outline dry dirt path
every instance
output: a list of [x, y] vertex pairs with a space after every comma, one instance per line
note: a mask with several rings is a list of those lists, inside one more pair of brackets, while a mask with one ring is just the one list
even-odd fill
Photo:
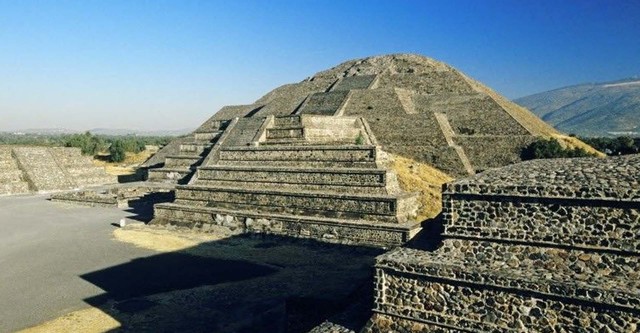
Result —
[[85, 274], [128, 262], [135, 258], [146, 257], [157, 253], [112, 240], [113, 223], [131, 214], [118, 209], [80, 207], [49, 202], [46, 196], [32, 196], [0, 197], [0, 332], [11, 332], [49, 320], [74, 310], [89, 307], [83, 300], [102, 294], [102, 289], [80, 277]]

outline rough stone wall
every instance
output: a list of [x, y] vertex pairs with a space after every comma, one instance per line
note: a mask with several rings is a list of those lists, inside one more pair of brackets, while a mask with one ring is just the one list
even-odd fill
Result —
[[376, 265], [375, 310], [383, 316], [370, 321], [367, 332], [382, 332], [386, 317], [398, 319], [393, 325], [401, 330], [428, 325], [474, 332], [544, 331], [569, 332], [636, 332], [640, 327], [640, 201], [636, 185], [640, 179], [638, 155], [618, 158], [536, 161], [490, 171], [478, 176], [457, 181], [444, 187], [443, 202], [444, 241], [434, 253], [410, 249], [398, 249], [379, 257]]
[[[594, 302], [575, 302], [572, 298], [556, 297], [519, 290], [517, 285], [505, 288], [493, 287], [482, 281], [471, 284], [468, 272], [459, 272], [459, 279], [439, 279], [432, 276], [404, 272], [394, 269], [389, 271], [378, 269], [376, 283], [376, 307], [374, 311], [405, 320], [403, 329], [407, 329], [416, 324], [435, 324], [442, 329], [451, 328], [463, 331], [480, 332], [543, 332], [547, 331], [566, 332], [636, 332], [640, 324], [639, 311], [621, 309]], [[382, 330], [369, 330], [373, 332]]]

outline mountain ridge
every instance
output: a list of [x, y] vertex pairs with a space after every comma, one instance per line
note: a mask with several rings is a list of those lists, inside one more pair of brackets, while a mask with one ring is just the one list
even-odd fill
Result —
[[563, 87], [515, 99], [514, 102], [525, 107], [558, 130], [583, 136], [613, 136], [622, 134], [631, 135], [640, 135], [640, 76], [632, 76], [624, 79], [595, 83], [585, 83]]

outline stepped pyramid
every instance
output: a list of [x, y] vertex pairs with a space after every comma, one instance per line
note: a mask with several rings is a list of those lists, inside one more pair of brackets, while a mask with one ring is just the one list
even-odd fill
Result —
[[116, 177], [108, 175], [102, 167], [93, 166], [92, 157], [82, 156], [79, 148], [59, 147], [15, 147], [5, 146], [0, 148], [0, 194], [10, 194], [27, 193], [31, 191], [38, 192], [45, 192], [65, 190], [88, 186], [117, 183]]
[[156, 222], [194, 225], [206, 228], [225, 225], [229, 229], [271, 232], [299, 236], [388, 245], [404, 243], [419, 228], [412, 217], [416, 209], [416, 196], [398, 189], [395, 174], [389, 170], [385, 161], [386, 151], [434, 166], [452, 175], [463, 175], [520, 161], [519, 151], [538, 136], [559, 136], [555, 130], [531, 114], [445, 64], [422, 56], [399, 54], [349, 61], [297, 83], [279, 87], [252, 104], [224, 107], [188, 137], [174, 141], [144, 164], [149, 168], [149, 180], [178, 183], [175, 203], [156, 205]]

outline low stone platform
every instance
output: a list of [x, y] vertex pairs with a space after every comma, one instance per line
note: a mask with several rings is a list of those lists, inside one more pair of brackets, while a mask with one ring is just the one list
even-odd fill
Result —
[[403, 224], [391, 223], [370, 222], [365, 220], [347, 220], [343, 219], [260, 212], [246, 210], [196, 206], [172, 203], [155, 204], [155, 214], [154, 225], [171, 225], [204, 231], [214, 230], [231, 235], [245, 233], [262, 233], [289, 236], [299, 238], [310, 238], [333, 243], [374, 246], [379, 247], [391, 247], [406, 243], [421, 229], [419, 223], [407, 223]]
[[640, 177], [640, 155], [603, 159], [539, 160], [490, 171], [445, 185], [443, 196], [444, 242], [434, 253], [411, 249], [397, 249], [378, 258], [376, 265], [375, 313], [366, 332], [387, 332], [389, 317], [398, 331], [425, 325], [466, 332], [604, 332], [636, 332], [640, 327], [640, 199], [637, 194]]
[[280, 166], [303, 167], [320, 167], [324, 168], [328, 167], [341, 168], [375, 168], [376, 152], [376, 146], [350, 145], [337, 145], [333, 146], [329, 145], [315, 146], [310, 145], [304, 146], [279, 146], [241, 147], [229, 147], [221, 149], [218, 164], [223, 165], [257, 165]]
[[199, 184], [209, 185], [220, 185], [242, 187], [250, 187], [255, 186], [265, 189], [311, 190], [354, 191], [370, 194], [385, 194], [391, 192], [387, 187], [389, 175], [387, 171], [382, 169], [365, 169], [349, 168], [328, 170], [319, 168], [302, 168], [258, 166], [231, 166], [220, 165], [209, 167], [202, 167], [198, 169]]
[[84, 190], [73, 191], [56, 193], [51, 195], [50, 200], [54, 202], [59, 202], [96, 207], [115, 207], [122, 208], [133, 207], [134, 204], [145, 200], [145, 197], [154, 196], [153, 200], [156, 202], [161, 201], [171, 201], [174, 197], [174, 187], [170, 185], [147, 183], [130, 183], [115, 186], [91, 188]]

